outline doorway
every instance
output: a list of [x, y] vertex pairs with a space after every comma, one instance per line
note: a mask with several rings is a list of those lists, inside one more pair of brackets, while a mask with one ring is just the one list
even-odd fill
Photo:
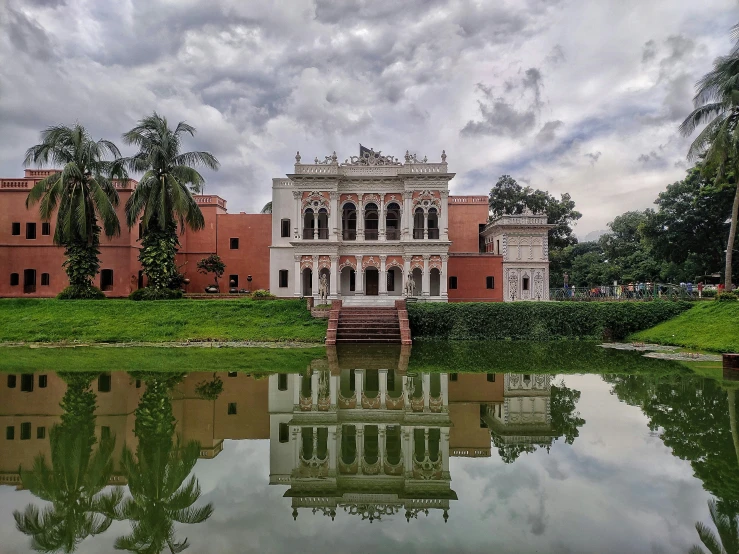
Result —
[[375, 268], [368, 268], [365, 273], [366, 277], [366, 296], [377, 296], [379, 293], [379, 271]]
[[309, 297], [313, 295], [312, 286], [312, 269], [308, 268], [305, 268], [302, 273], [302, 292], [304, 297]]
[[27, 294], [36, 292], [36, 269], [24, 269], [24, 287], [23, 292]]

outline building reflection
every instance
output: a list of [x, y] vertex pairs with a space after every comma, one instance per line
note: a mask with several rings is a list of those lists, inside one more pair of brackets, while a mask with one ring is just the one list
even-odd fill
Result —
[[[491, 457], [491, 444], [550, 446], [556, 434], [551, 427], [551, 375], [436, 373], [420, 373], [408, 369], [409, 350], [397, 347], [358, 352], [329, 349], [327, 359], [317, 360], [301, 372], [266, 375], [202, 372], [187, 374], [170, 392], [176, 432], [183, 442], [198, 441], [201, 459], [219, 456], [226, 440], [268, 439], [270, 443], [269, 484], [285, 487], [295, 519], [302, 512], [335, 518], [352, 515], [372, 521], [393, 516], [413, 519], [422, 514], [447, 519], [457, 495], [451, 486], [450, 457]], [[0, 428], [6, 435], [0, 442], [0, 483], [22, 488], [18, 468], [30, 469], [37, 454], [49, 455], [48, 430], [62, 418], [60, 403], [67, 386], [59, 376], [52, 372], [4, 376], [0, 386]], [[127, 484], [120, 466], [123, 445], [136, 450], [135, 412], [147, 384], [124, 372], [102, 373], [92, 385], [97, 397], [95, 437], [115, 436], [114, 471], [109, 484]], [[203, 397], [202, 384], [221, 380], [223, 385], [215, 396]]]

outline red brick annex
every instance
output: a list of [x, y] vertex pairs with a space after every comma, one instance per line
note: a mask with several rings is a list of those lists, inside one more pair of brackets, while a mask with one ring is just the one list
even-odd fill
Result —
[[[345, 305], [384, 304], [409, 295], [425, 301], [482, 301], [547, 300], [549, 271], [546, 215], [525, 213], [489, 221], [487, 196], [449, 196], [449, 182], [455, 175], [448, 172], [445, 152], [438, 164], [406, 154], [404, 163], [362, 147], [359, 154], [339, 163], [336, 153], [306, 165], [297, 154], [293, 172], [272, 181], [272, 214], [228, 213], [226, 200], [216, 195], [194, 196], [205, 218], [205, 228], [197, 232], [186, 230], [181, 234], [177, 265], [188, 280], [186, 293], [203, 293], [213, 278], [197, 272], [196, 262], [214, 252], [227, 265], [220, 291], [269, 289], [277, 297], [319, 297], [319, 279], [325, 278], [328, 299], [342, 299]], [[37, 207], [26, 209], [26, 197], [34, 184], [54, 171], [26, 169], [23, 178], [0, 178], [0, 297], [53, 297], [69, 284], [62, 266], [64, 249], [52, 243], [55, 221], [42, 222]], [[137, 184], [134, 180], [116, 184], [120, 198], [118, 211], [122, 234], [112, 239], [101, 238], [101, 270], [94, 282], [110, 297], [124, 297], [147, 284], [138, 260], [140, 229], [125, 226], [124, 205]]]

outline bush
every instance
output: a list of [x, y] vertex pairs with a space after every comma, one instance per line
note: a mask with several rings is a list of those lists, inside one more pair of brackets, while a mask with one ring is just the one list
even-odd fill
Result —
[[689, 302], [653, 301], [649, 302], [545, 302], [481, 303], [438, 303], [408, 304], [409, 321], [413, 339], [452, 340], [552, 340], [561, 338], [599, 340], [604, 338], [621, 340], [631, 333], [648, 328], [674, 317], [692, 306]]
[[91, 286], [70, 285], [64, 289], [57, 295], [57, 299], [62, 300], [72, 300], [76, 299], [91, 300], [105, 299], [106, 297], [104, 293], [97, 287]]
[[720, 293], [716, 295], [716, 301], [726, 301], [733, 302], [739, 300], [739, 294], [735, 291], [726, 291]]
[[715, 289], [704, 289], [700, 295], [704, 298], [715, 298], [717, 294], [717, 290]]
[[181, 299], [183, 296], [183, 292], [178, 289], [157, 289], [149, 287], [143, 287], [145, 288], [138, 289], [132, 292], [129, 296], [129, 300], [140, 301], [169, 300]]
[[270, 291], [262, 289], [259, 289], [254, 291], [251, 295], [252, 299], [259, 300], [264, 300], [275, 299], [276, 297], [270, 293]]

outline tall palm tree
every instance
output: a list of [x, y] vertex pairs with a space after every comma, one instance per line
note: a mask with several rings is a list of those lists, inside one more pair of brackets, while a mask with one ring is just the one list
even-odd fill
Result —
[[[705, 525], [701, 522], [696, 522], [696, 529], [701, 541], [710, 554], [734, 554], [739, 552], [739, 516], [735, 515], [728, 515], [721, 513], [715, 500], [708, 501], [710, 516], [712, 521], [718, 532], [718, 537]], [[705, 554], [703, 550], [700, 546], [696, 545], [690, 549], [689, 554]]]
[[42, 142], [27, 150], [24, 163], [26, 167], [33, 165], [40, 167], [49, 166], [62, 169], [37, 182], [29, 193], [26, 202], [28, 208], [40, 202], [40, 215], [43, 221], [49, 222], [56, 210], [57, 216], [53, 243], [65, 247], [66, 260], [64, 265], [71, 286], [88, 289], [92, 286], [92, 280], [99, 270], [98, 248], [101, 229], [110, 238], [120, 233], [120, 226], [115, 209], [119, 201], [112, 178], [126, 179], [126, 175], [120, 160], [120, 152], [114, 143], [106, 140], [94, 141], [88, 131], [80, 124], [69, 127], [60, 125], [47, 128], [42, 134]]
[[688, 159], [693, 160], [703, 157], [702, 172], [707, 176], [713, 176], [717, 184], [725, 184], [730, 175], [733, 179], [733, 185], [736, 189], [727, 244], [725, 267], [725, 288], [730, 291], [733, 287], [732, 276], [733, 253], [739, 214], [739, 25], [732, 28], [732, 36], [737, 42], [729, 55], [719, 57], [714, 61], [713, 70], [702, 77], [696, 84], [697, 91], [694, 100], [695, 108], [680, 126], [680, 132], [685, 136], [690, 136], [700, 124], [708, 123], [694, 140], [689, 149]]
[[35, 504], [29, 504], [23, 513], [16, 511], [14, 515], [17, 528], [22, 532], [32, 537], [32, 549], [42, 552], [73, 552], [85, 538], [102, 533], [108, 529], [112, 522], [111, 516], [122, 499], [122, 491], [117, 488], [103, 494], [113, 472], [112, 454], [116, 440], [110, 436], [103, 436], [94, 454], [95, 436], [95, 395], [90, 389], [90, 384], [97, 374], [85, 373], [76, 373], [63, 376], [68, 385], [61, 405], [64, 410], [61, 423], [50, 430], [51, 466], [43, 455], [36, 456], [31, 471], [21, 471], [22, 485], [36, 496], [52, 504], [41, 511]]
[[205, 180], [194, 167], [203, 166], [216, 171], [220, 165], [217, 159], [209, 152], [181, 152], [181, 139], [184, 134], [195, 135], [195, 128], [181, 121], [174, 130], [170, 128], [166, 119], [155, 112], [139, 121], [138, 125], [123, 135], [124, 143], [138, 146], [139, 152], [124, 161], [131, 171], [143, 173], [138, 185], [126, 204], [127, 223], [131, 228], [141, 219], [143, 233], [142, 246], [139, 257], [151, 287], [159, 289], [168, 287], [178, 273], [175, 263], [175, 257], [179, 244], [177, 233], [178, 223], [181, 232], [187, 227], [197, 231], [204, 227], [204, 218], [191, 193], [202, 190]]
[[128, 447], [124, 447], [121, 463], [122, 469], [127, 478], [131, 496], [125, 499], [118, 509], [116, 518], [129, 520], [132, 530], [129, 535], [117, 538], [114, 548], [137, 553], [158, 554], [166, 548], [172, 553], [184, 551], [189, 545], [186, 537], [182, 542], [177, 540], [174, 529], [174, 523], [195, 524], [207, 520], [213, 512], [212, 504], [207, 504], [198, 508], [193, 507], [200, 495], [200, 487], [194, 475], [185, 483], [199, 457], [200, 447], [195, 440], [182, 445], [179, 436], [175, 436], [175, 420], [172, 413], [170, 390], [182, 376], [168, 376], [141, 374], [147, 386], [136, 411], [135, 434], [139, 441], [135, 456]]

